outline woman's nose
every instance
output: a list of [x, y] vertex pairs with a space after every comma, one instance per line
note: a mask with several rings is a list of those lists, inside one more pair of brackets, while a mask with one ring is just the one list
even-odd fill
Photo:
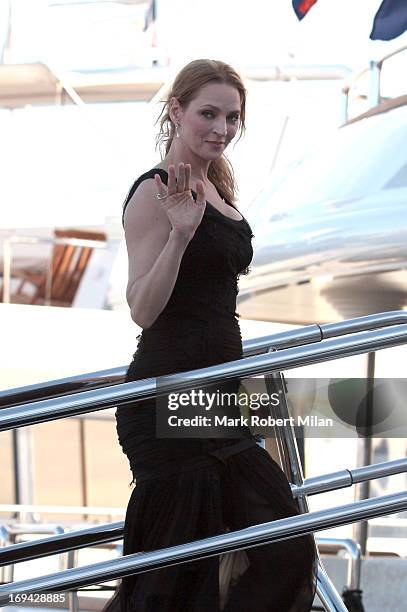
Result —
[[227, 134], [227, 130], [226, 121], [222, 120], [219, 120], [213, 127], [213, 132], [217, 133], [217, 134], [222, 136]]

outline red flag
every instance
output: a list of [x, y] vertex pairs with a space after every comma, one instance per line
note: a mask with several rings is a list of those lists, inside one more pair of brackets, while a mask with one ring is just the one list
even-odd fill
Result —
[[296, 14], [299, 20], [303, 19], [308, 12], [317, 1], [318, 0], [292, 0], [293, 7]]

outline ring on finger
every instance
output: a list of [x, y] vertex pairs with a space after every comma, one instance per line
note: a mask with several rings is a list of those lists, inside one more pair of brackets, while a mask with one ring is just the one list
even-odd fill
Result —
[[157, 200], [163, 200], [167, 198], [168, 196], [168, 194], [164, 195], [162, 195], [158, 193], [156, 195]]

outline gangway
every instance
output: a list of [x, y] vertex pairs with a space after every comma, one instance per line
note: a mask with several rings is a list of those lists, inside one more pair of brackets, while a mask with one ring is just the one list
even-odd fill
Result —
[[[203, 385], [241, 377], [265, 375], [266, 384], [283, 385], [280, 371], [358, 354], [369, 353], [407, 343], [407, 312], [396, 311], [320, 326], [308, 326], [294, 331], [244, 342], [243, 359], [206, 368], [165, 376], [165, 380], [146, 379], [127, 383], [118, 382], [124, 373], [121, 368], [86, 377], [74, 377], [31, 388], [37, 401], [30, 401], [28, 388], [1, 393], [0, 432], [11, 429], [118, 406], [172, 392], [192, 390], [198, 383]], [[304, 480], [293, 427], [275, 428], [283, 466], [302, 514], [157, 551], [133, 554], [111, 561], [84, 566], [28, 580], [7, 583], [0, 587], [0, 606], [8, 605], [11, 594], [70, 591], [75, 594], [80, 588], [113, 580], [132, 574], [263, 544], [397, 512], [407, 510], [407, 491], [314, 512], [308, 512], [307, 495], [350, 486], [357, 481], [361, 482], [386, 475], [407, 472], [407, 459], [367, 466], [353, 471], [348, 470]], [[33, 543], [17, 544], [0, 549], [0, 564], [11, 563], [103, 542], [112, 542], [121, 538], [123, 523], [115, 523], [88, 528], [80, 533], [59, 534]], [[328, 576], [318, 555], [317, 594], [326, 611], [363, 610], [360, 589], [354, 591], [347, 607]], [[288, 402], [283, 401], [276, 407], [282, 415], [289, 414]], [[360, 555], [355, 554], [356, 574], [360, 574]], [[63, 391], [64, 385], [70, 386], [70, 391]], [[77, 605], [72, 597], [72, 610]], [[93, 389], [85, 388], [89, 381]]]

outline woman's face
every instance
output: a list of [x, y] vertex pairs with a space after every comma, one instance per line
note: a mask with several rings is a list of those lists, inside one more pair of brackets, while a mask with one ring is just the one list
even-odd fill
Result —
[[214, 160], [220, 157], [226, 147], [235, 136], [240, 124], [240, 98], [238, 90], [231, 85], [222, 83], [209, 83], [201, 88], [196, 96], [184, 110], [178, 105], [178, 118], [180, 138], [183, 145], [187, 147], [196, 155], [208, 161]]

